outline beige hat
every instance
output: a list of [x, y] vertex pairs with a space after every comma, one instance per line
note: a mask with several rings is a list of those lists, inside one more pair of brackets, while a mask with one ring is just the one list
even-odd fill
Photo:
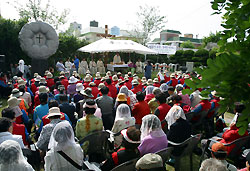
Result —
[[18, 81], [18, 86], [25, 86], [27, 82], [28, 81], [25, 81], [22, 79]]
[[190, 78], [190, 77], [187, 73], [184, 77], [184, 79], [186, 79]]
[[79, 92], [83, 95], [91, 98], [95, 96], [92, 95], [92, 89], [90, 88], [86, 88], [86, 89]]
[[91, 77], [87, 75], [86, 76], [84, 79], [85, 82], [91, 82]]
[[88, 71], [87, 69], [86, 74], [90, 74], [91, 73], [89, 69]]
[[112, 79], [113, 81], [117, 81], [118, 80], [118, 76], [117, 75], [113, 75]]
[[152, 79], [148, 79], [147, 84], [148, 85], [153, 85], [153, 83]]
[[11, 97], [14, 97], [18, 98], [24, 94], [18, 90], [20, 89], [14, 88], [11, 93]]
[[62, 71], [61, 70], [60, 75], [64, 75], [65, 73], [66, 72]]
[[148, 169], [159, 168], [163, 167], [163, 161], [160, 155], [152, 153], [147, 153], [149, 154], [146, 154], [138, 160], [136, 164], [136, 168], [137, 170], [142, 169]]
[[47, 76], [49, 72], [50, 71], [46, 70], [44, 75], [46, 75]]
[[138, 85], [140, 83], [135, 79], [133, 80], [132, 81], [132, 85]]
[[117, 75], [122, 75], [121, 72], [118, 72]]
[[119, 93], [117, 96], [116, 101], [127, 101], [126, 95], [123, 93]]
[[146, 85], [147, 83], [147, 81], [145, 80], [140, 81], [142, 82], [142, 85]]
[[59, 79], [64, 78], [66, 77], [64, 75], [60, 75], [59, 78]]
[[130, 79], [128, 77], [124, 77], [124, 80], [127, 81]]
[[104, 83], [100, 83], [98, 86], [98, 88], [99, 92], [101, 88], [106, 86], [105, 85]]
[[38, 74], [34, 80], [37, 81], [39, 81], [40, 83], [41, 76], [39, 75]]
[[122, 81], [122, 79], [118, 79], [118, 83], [119, 85]]
[[106, 75], [111, 76], [112, 76], [111, 71], [108, 71], [106, 74]]
[[101, 75], [100, 74], [96, 74], [96, 78], [95, 76], [96, 79], [101, 79]]
[[10, 97], [7, 102], [8, 103], [8, 107], [11, 108], [15, 107], [19, 105], [21, 101], [19, 100], [15, 97]]
[[147, 81], [146, 77], [142, 77], [142, 81]]
[[73, 71], [72, 75], [74, 75], [74, 77], [77, 73], [77, 71]]
[[53, 78], [53, 74], [50, 72], [48, 73], [47, 74], [47, 78]]
[[76, 86], [76, 91], [81, 92], [79, 91], [84, 90], [84, 87], [82, 83], [77, 83]]
[[49, 118], [55, 116], [62, 116], [61, 112], [60, 114], [60, 109], [57, 107], [53, 107], [49, 109], [49, 113], [47, 117], [45, 118]]
[[130, 72], [128, 72], [128, 75], [132, 75], [132, 73]]
[[175, 74], [173, 72], [170, 76], [170, 78], [175, 78]]
[[34, 73], [34, 77], [35, 79], [38, 75], [38, 73]]
[[49, 92], [49, 88], [48, 88], [44, 86], [39, 86], [39, 91], [38, 92], [39, 94], [44, 93], [48, 93]]
[[75, 83], [79, 80], [77, 79], [73, 76], [71, 76], [69, 80], [69, 83]]
[[40, 83], [45, 84], [47, 83], [45, 78], [43, 76], [40, 80]]
[[90, 82], [89, 85], [90, 86], [94, 87], [96, 84], [94, 82]]
[[159, 82], [158, 78], [154, 78], [153, 82], [156, 83], [158, 83]]

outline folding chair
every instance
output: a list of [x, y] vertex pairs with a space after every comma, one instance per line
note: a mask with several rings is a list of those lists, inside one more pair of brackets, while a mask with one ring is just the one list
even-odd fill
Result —
[[175, 147], [168, 147], [166, 148], [161, 150], [155, 153], [159, 155], [160, 155], [162, 159], [164, 164], [166, 163], [166, 162], [169, 158], [174, 148]]
[[[108, 158], [109, 154], [108, 153], [108, 139], [110, 136], [110, 134], [106, 131], [97, 131], [90, 134], [88, 135], [78, 142], [82, 147], [84, 144], [84, 148], [85, 154], [84, 152], [85, 157], [89, 156], [89, 161], [92, 162], [101, 162]], [[85, 149], [86, 147], [86, 151]]]
[[174, 156], [172, 154], [172, 157], [174, 157], [175, 161], [174, 168], [175, 166], [175, 171], [179, 171], [180, 169], [181, 162], [180, 162], [182, 157], [187, 156], [189, 156], [190, 160], [190, 169], [191, 171], [193, 170], [193, 166], [192, 163], [193, 165], [192, 154], [194, 149], [197, 145], [199, 142], [201, 138], [202, 134], [199, 134], [195, 135], [190, 135], [192, 136], [183, 142], [181, 143], [176, 143], [169, 141], [167, 142], [170, 144], [174, 146], [174, 150], [176, 148], [183, 148], [184, 146], [184, 149], [180, 156]]
[[133, 159], [131, 160], [121, 164], [112, 169], [111, 171], [134, 171], [135, 169], [136, 162], [137, 162], [139, 158], [135, 158], [137, 159]]

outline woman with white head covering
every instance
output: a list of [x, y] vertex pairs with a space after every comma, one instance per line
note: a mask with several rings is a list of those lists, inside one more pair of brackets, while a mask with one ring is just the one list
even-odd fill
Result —
[[153, 97], [154, 99], [154, 96], [153, 91], [155, 87], [153, 86], [147, 86], [145, 90], [146, 94], [145, 99], [144, 100], [148, 103]]
[[19, 63], [18, 70], [24, 74], [24, 61], [23, 60], [19, 60], [19, 61], [18, 65]]
[[[129, 127], [135, 125], [135, 118], [133, 117], [131, 117], [131, 112], [130, 107], [126, 104], [120, 104], [117, 109], [116, 112], [115, 120], [114, 124], [112, 128], [112, 132], [115, 133], [117, 133], [124, 129]], [[115, 148], [117, 148], [121, 145], [122, 141], [122, 135], [114, 137], [114, 142]]]
[[49, 149], [50, 149], [47, 153], [45, 157], [45, 171], [67, 171], [65, 170], [75, 171], [79, 170], [69, 162], [60, 154], [59, 155], [59, 151], [62, 151], [64, 153], [80, 166], [82, 166], [83, 162], [83, 152], [79, 144], [76, 144], [75, 140], [74, 139], [74, 133], [72, 128], [69, 122], [68, 121], [64, 121], [62, 122], [57, 124], [52, 133], [51, 136], [49, 144]]
[[163, 131], [161, 127], [161, 123], [159, 119], [156, 115], [150, 114], [148, 114], [142, 118], [142, 124], [140, 129], [141, 131], [141, 143], [139, 147], [138, 147], [141, 156], [148, 153], [154, 153], [167, 147], [168, 146], [168, 142], [166, 134]]
[[[169, 130], [167, 134], [168, 140], [176, 143], [180, 143], [183, 142], [191, 136], [191, 126], [188, 121], [187, 121], [183, 110], [180, 106], [174, 105], [169, 111], [165, 118], [165, 119], [168, 124], [168, 130]], [[177, 156], [180, 154], [183, 149], [175, 149], [173, 153]]]
[[18, 142], [11, 140], [7, 140], [0, 144], [0, 170], [3, 171], [34, 171], [34, 170], [31, 165], [27, 162], [23, 155], [21, 148]]
[[[138, 102], [133, 92], [129, 90], [128, 89], [126, 86], [122, 86], [120, 89], [119, 93], [117, 94], [124, 93], [126, 95], [127, 99], [127, 103], [131, 108], [132, 109], [137, 102]], [[117, 108], [117, 103], [115, 105]]]

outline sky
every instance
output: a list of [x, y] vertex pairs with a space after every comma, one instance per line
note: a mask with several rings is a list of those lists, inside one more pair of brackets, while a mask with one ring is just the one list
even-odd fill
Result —
[[[90, 21], [95, 20], [99, 22], [99, 26], [103, 27], [107, 24], [109, 28], [117, 26], [121, 29], [125, 29], [129, 30], [133, 28], [133, 26], [137, 24], [137, 18], [136, 13], [139, 9], [139, 6], [158, 6], [160, 11], [160, 16], [166, 16], [167, 22], [165, 25], [165, 29], [179, 30], [183, 34], [188, 33], [192, 33], [195, 38], [197, 34], [199, 39], [212, 33], [223, 29], [220, 25], [222, 20], [220, 15], [211, 15], [213, 11], [210, 4], [210, 0], [50, 0], [52, 6], [54, 6], [59, 12], [69, 8], [70, 12], [67, 22], [60, 30], [64, 30], [68, 27], [70, 23], [75, 21], [82, 24], [82, 28], [88, 27]], [[17, 19], [19, 18], [18, 14], [15, 8], [7, 2], [15, 3], [15, 0], [0, 0], [0, 6], [1, 14], [4, 18]], [[18, 0], [19, 3], [25, 5], [28, 0]], [[160, 36], [158, 31], [151, 37], [152, 39]], [[46, 2], [49, 0], [42, 0], [42, 2]]]

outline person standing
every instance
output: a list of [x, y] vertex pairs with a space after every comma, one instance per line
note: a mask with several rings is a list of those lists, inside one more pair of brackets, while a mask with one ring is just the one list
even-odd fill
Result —
[[66, 70], [69, 71], [70, 71], [73, 64], [70, 62], [70, 58], [68, 58], [68, 59], [65, 63]]
[[144, 69], [145, 70], [145, 74], [144, 74], [146, 78], [147, 79], [151, 79], [152, 67], [151, 62], [149, 61], [147, 61], [147, 64]]
[[136, 63], [135, 66], [136, 64], [136, 72], [138, 73], [142, 73], [142, 63], [140, 58]]
[[64, 67], [63, 62], [64, 61], [60, 60], [56, 63], [56, 67], [59, 72], [64, 71], [65, 71], [65, 65]]
[[121, 63], [121, 58], [119, 54], [120, 53], [116, 53], [116, 54], [113, 59], [113, 64], [117, 64]]
[[100, 57], [99, 60], [97, 62], [97, 71], [101, 73], [99, 74], [105, 74], [105, 69], [103, 61], [102, 61]]
[[79, 65], [79, 60], [75, 54], [74, 66], [75, 64], [76, 71], [78, 71]]
[[97, 70], [97, 65], [92, 56], [92, 59], [89, 64], [91, 74], [94, 75], [92, 74], [96, 74]]

